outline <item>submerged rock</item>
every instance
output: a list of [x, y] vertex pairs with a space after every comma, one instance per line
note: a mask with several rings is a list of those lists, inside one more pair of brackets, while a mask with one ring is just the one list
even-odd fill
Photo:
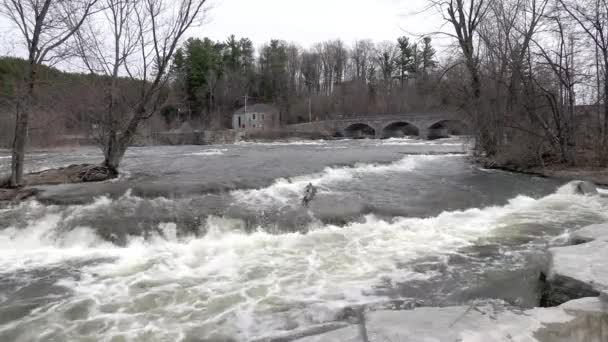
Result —
[[302, 204], [304, 207], [308, 207], [310, 203], [315, 197], [317, 192], [317, 188], [311, 183], [309, 183], [306, 187], [304, 192], [304, 196], [302, 200]]
[[558, 192], [565, 193], [570, 193], [578, 195], [598, 195], [598, 191], [596, 186], [592, 183], [587, 181], [572, 181], [561, 188]]

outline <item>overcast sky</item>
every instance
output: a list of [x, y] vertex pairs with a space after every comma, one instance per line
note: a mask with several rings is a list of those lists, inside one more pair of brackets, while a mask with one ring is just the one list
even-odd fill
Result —
[[410, 31], [418, 33], [436, 31], [439, 22], [436, 13], [412, 14], [423, 9], [427, 0], [251, 0], [212, 0], [212, 9], [208, 17], [208, 25], [192, 30], [194, 35], [205, 35], [215, 39], [224, 39], [230, 34], [249, 37], [258, 46], [274, 38], [297, 42], [306, 48], [317, 42], [339, 38], [350, 44], [356, 39], [372, 39], [376, 41], [394, 40]]
[[[436, 31], [442, 22], [437, 13], [432, 11], [416, 14], [428, 4], [425, 0], [254, 0], [210, 0], [211, 8], [205, 25], [191, 29], [187, 35], [198, 37], [209, 37], [215, 40], [225, 40], [231, 33], [239, 37], [249, 37], [256, 48], [272, 39], [276, 38], [298, 43], [304, 47], [308, 47], [317, 42], [339, 38], [349, 44], [358, 39], [371, 39], [377, 42], [387, 40], [395, 41], [397, 37], [413, 33], [420, 34]], [[0, 54], [21, 55], [20, 41], [16, 41], [17, 34], [0, 34]], [[8, 33], [10, 25], [3, 17], [0, 21], [0, 33]]]

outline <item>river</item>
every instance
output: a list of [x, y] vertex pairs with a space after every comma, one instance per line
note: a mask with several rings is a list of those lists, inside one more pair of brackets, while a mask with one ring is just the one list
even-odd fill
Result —
[[[129, 149], [120, 178], [107, 183], [49, 186], [40, 200], [0, 209], [0, 341], [247, 341], [294, 332], [321, 324], [345, 320], [355, 307], [405, 309], [416, 306], [457, 305], [475, 300], [500, 299], [511, 305], [531, 308], [539, 303], [538, 276], [547, 265], [546, 248], [565, 243], [569, 230], [608, 220], [608, 199], [576, 195], [560, 181], [479, 168], [468, 161], [466, 140], [454, 138], [430, 142], [404, 139], [254, 143], [220, 146], [140, 147]], [[68, 150], [36, 152], [27, 158], [30, 171], [102, 159], [95, 147]], [[309, 208], [301, 206], [303, 190], [310, 182], [319, 189]], [[0, 153], [0, 174], [8, 169], [8, 155]]]

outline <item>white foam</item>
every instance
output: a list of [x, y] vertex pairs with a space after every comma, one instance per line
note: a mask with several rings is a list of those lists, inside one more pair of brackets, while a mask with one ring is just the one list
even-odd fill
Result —
[[[29, 223], [25, 229], [11, 228], [0, 232], [0, 267], [6, 271], [39, 267], [77, 258], [114, 257], [116, 261], [81, 268], [81, 279], [64, 279], [59, 283], [74, 290], [74, 296], [52, 310], [35, 313], [37, 319], [43, 319], [46, 325], [56, 324], [64, 329], [64, 340], [76, 340], [78, 328], [90, 322], [103, 322], [106, 327], [97, 331], [100, 340], [114, 333], [130, 339], [143, 338], [154, 325], [153, 338], [166, 340], [175, 334], [183, 336], [192, 331], [199, 338], [229, 336], [244, 340], [285, 330], [291, 326], [303, 326], [330, 320], [343, 306], [380, 301], [383, 297], [373, 291], [375, 286], [431, 277], [435, 272], [415, 273], [406, 264], [418, 258], [456, 252], [482, 238], [505, 233], [503, 228], [531, 224], [555, 224], [594, 213], [608, 219], [607, 204], [598, 197], [590, 198], [568, 194], [557, 193], [541, 199], [518, 196], [505, 205], [448, 212], [430, 218], [396, 218], [389, 221], [368, 215], [363, 221], [341, 227], [330, 225], [311, 226], [308, 234], [297, 233], [278, 235], [270, 234], [261, 229], [251, 234], [244, 233], [244, 222], [211, 216], [205, 223], [209, 232], [205, 237], [177, 238], [175, 224], [168, 222], [158, 226], [165, 234], [146, 240], [131, 237], [126, 248], [118, 248], [98, 239], [89, 228], [79, 228], [70, 232], [61, 232], [62, 220], [77, 215], [89, 215], [89, 211], [111, 204], [109, 199], [101, 198], [89, 206], [72, 207], [68, 214], [51, 213]], [[346, 178], [350, 172], [383, 172], [408, 169], [421, 162], [420, 158], [407, 158], [394, 165], [362, 165], [355, 168], [331, 169], [319, 175], [320, 183]], [[91, 299], [90, 316], [82, 321], [67, 321], [62, 313], [75, 303]]]
[[409, 138], [391, 138], [379, 141], [374, 143], [375, 146], [438, 146], [461, 146], [465, 147], [467, 144], [466, 138], [460, 137], [454, 137], [442, 139], [432, 140], [422, 140], [415, 138]]
[[357, 164], [353, 167], [328, 167], [321, 172], [316, 174], [293, 177], [288, 179], [282, 178], [277, 180], [270, 186], [266, 188], [254, 190], [238, 190], [232, 192], [233, 197], [240, 202], [258, 206], [265, 206], [295, 204], [299, 204], [299, 201], [306, 186], [310, 183], [317, 187], [322, 191], [328, 191], [328, 186], [340, 182], [346, 182], [360, 175], [379, 174], [394, 172], [407, 172], [411, 171], [427, 162], [448, 157], [446, 156], [416, 155], [411, 155], [391, 164]]
[[94, 230], [86, 227], [80, 227], [67, 231], [63, 229], [65, 221], [70, 219], [70, 215], [77, 215], [95, 207], [109, 204], [110, 200], [106, 198], [101, 198], [91, 205], [73, 207], [69, 213], [63, 212], [57, 207], [51, 207], [45, 208], [37, 202], [29, 202], [21, 205], [23, 210], [29, 210], [33, 211], [42, 210], [47, 212], [39, 218], [28, 222], [25, 228], [13, 226], [0, 230], [0, 270], [7, 272], [23, 269], [45, 267], [52, 265], [57, 265], [67, 260], [78, 259], [87, 259], [99, 257], [109, 257], [105, 249], [116, 249], [112, 244], [101, 239]]
[[209, 150], [208, 150], [200, 152], [196, 152], [185, 154], [187, 156], [213, 156], [224, 155], [225, 152], [229, 150], [225, 149], [211, 149]]
[[236, 145], [247, 146], [296, 146], [300, 145], [305, 146], [326, 145], [326, 140], [302, 140], [300, 141], [279, 141], [267, 142], [245, 141], [240, 141], [235, 143]]

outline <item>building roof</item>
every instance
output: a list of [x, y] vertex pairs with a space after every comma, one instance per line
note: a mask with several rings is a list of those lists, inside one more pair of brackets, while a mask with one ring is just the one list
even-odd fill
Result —
[[247, 110], [245, 112], [245, 107], [243, 107], [237, 110], [234, 114], [235, 115], [243, 114], [248, 113], [274, 113], [278, 112], [277, 108], [274, 106], [269, 104], [265, 104], [259, 103], [261, 104], [255, 104], [246, 106]]

